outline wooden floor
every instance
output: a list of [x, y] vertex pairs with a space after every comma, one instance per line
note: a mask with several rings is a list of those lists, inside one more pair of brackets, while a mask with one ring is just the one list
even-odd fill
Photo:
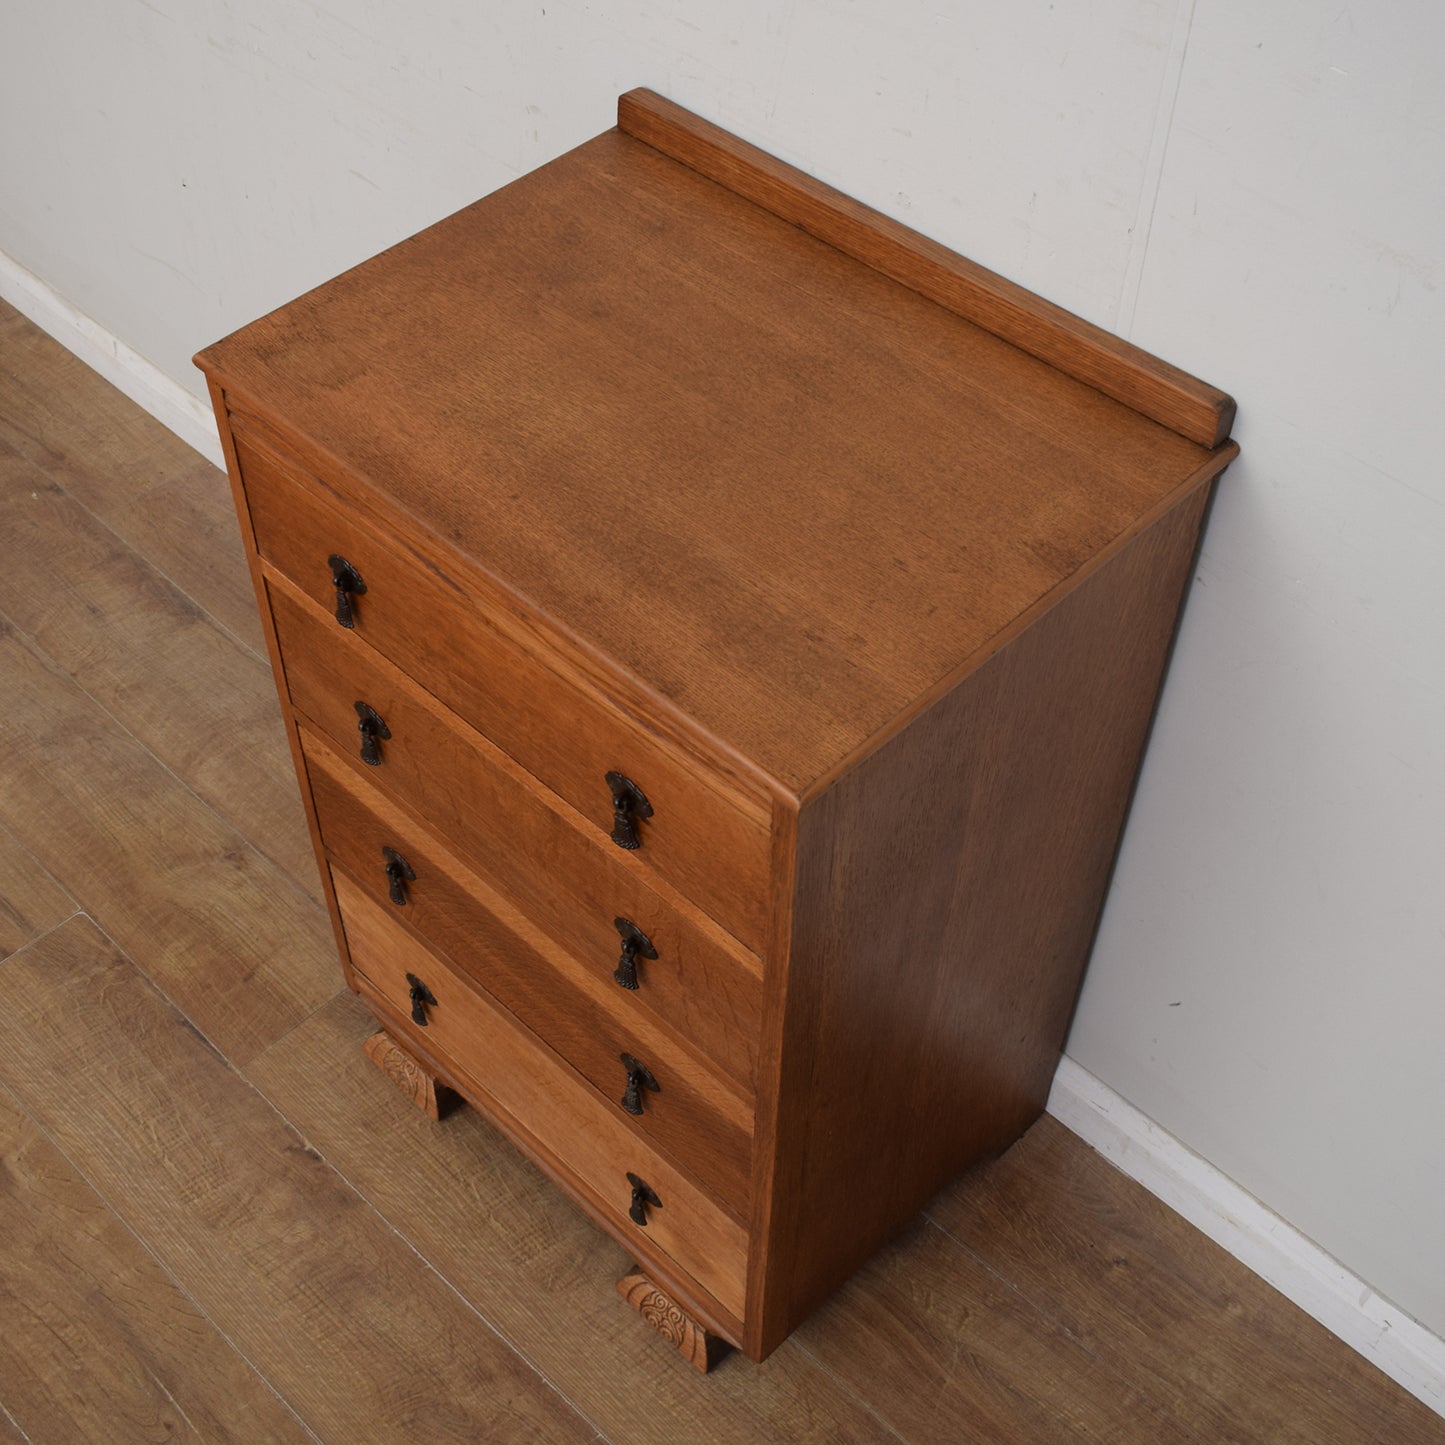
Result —
[[223, 476], [15, 313], [0, 307], [0, 1193], [0, 1440], [134, 1442], [166, 1439], [377, 1441], [758, 1441], [1441, 1442], [1445, 1424], [1047, 1117], [1004, 1159], [959, 1181], [760, 1368], [735, 1355], [704, 1380], [651, 1333], [612, 1291], [627, 1257], [469, 1110], [438, 1126], [410, 1107], [361, 1054], [369, 1016], [341, 987]]

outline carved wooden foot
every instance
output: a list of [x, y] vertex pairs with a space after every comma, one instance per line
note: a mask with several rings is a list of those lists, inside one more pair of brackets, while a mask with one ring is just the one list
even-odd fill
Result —
[[366, 1040], [363, 1050], [395, 1086], [433, 1119], [440, 1120], [462, 1101], [456, 1092], [438, 1080], [401, 1045], [384, 1030], [379, 1030]]
[[616, 1288], [621, 1297], [701, 1372], [706, 1373], [730, 1348], [728, 1343], [691, 1319], [671, 1298], [640, 1271], [633, 1271], [618, 1281]]

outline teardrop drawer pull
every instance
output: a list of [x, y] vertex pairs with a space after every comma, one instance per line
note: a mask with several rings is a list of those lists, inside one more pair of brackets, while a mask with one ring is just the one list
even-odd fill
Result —
[[613, 813], [613, 826], [610, 839], [618, 846], [631, 851], [641, 846], [637, 826], [637, 820], [651, 818], [653, 809], [645, 795], [635, 783], [616, 770], [605, 773], [605, 780], [610, 790]]
[[381, 850], [385, 863], [385, 872], [389, 882], [389, 897], [396, 906], [403, 906], [407, 903], [406, 883], [415, 880], [415, 874], [405, 857], [393, 848], [383, 845]]
[[624, 1052], [620, 1056], [627, 1073], [626, 1090], [620, 1102], [624, 1110], [633, 1115], [641, 1115], [643, 1111], [641, 1091], [644, 1087], [654, 1092], [660, 1092], [660, 1086], [648, 1068], [638, 1060]]
[[335, 592], [335, 615], [337, 623], [348, 629], [354, 628], [352, 597], [366, 594], [366, 585], [355, 567], [346, 558], [332, 553], [327, 559], [331, 572], [331, 579]]
[[654, 1190], [644, 1181], [635, 1174], [629, 1171], [626, 1176], [632, 1191], [628, 1217], [635, 1223], [644, 1227], [648, 1224], [647, 1208], [661, 1208], [662, 1204]]
[[385, 722], [379, 714], [363, 701], [355, 701], [354, 706], [359, 718], [358, 729], [361, 736], [360, 757], [369, 766], [379, 766], [382, 761], [379, 741], [391, 739], [391, 734]]
[[619, 917], [614, 919], [614, 924], [621, 938], [621, 953], [618, 966], [613, 975], [614, 981], [620, 986], [629, 990], [635, 990], [639, 987], [636, 966], [636, 957], [654, 960], [659, 956], [649, 937], [627, 918]]
[[427, 1007], [437, 1007], [437, 1000], [427, 985], [409, 971], [405, 976], [409, 986], [409, 997], [412, 1021], [421, 1027], [428, 1027], [429, 1021], [426, 1011]]

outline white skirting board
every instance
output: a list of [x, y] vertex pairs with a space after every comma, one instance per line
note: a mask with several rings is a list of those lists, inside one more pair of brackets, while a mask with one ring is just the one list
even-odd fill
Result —
[[[1047, 1110], [1072, 1131], [1435, 1411], [1445, 1414], [1445, 1343], [1390, 1303], [1274, 1213], [1066, 1056], [1057, 1071]], [[218, 467], [224, 465], [212, 415], [205, 403], [64, 299], [5, 253], [0, 251], [0, 295]]]
[[216, 466], [225, 467], [211, 407], [88, 316], [4, 252], [0, 250], [0, 298], [12, 305]]
[[1275, 1213], [1065, 1055], [1056, 1074], [1046, 1110], [1105, 1157], [1437, 1413], [1445, 1414], [1445, 1342], [1392, 1304]]

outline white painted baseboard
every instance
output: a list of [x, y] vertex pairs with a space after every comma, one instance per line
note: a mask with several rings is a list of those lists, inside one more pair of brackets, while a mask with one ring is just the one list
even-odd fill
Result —
[[[1216, 1169], [1066, 1056], [1060, 1064], [1047, 1105], [1050, 1114], [1431, 1408], [1445, 1415], [1445, 1344]], [[6, 254], [0, 251], [0, 295], [216, 465], [224, 465], [210, 409], [185, 388], [64, 299]]]
[[1445, 1414], [1445, 1342], [1392, 1304], [1272, 1211], [1068, 1057], [1062, 1058], [1046, 1108], [1055, 1118], [1437, 1413]]
[[208, 405], [63, 297], [4, 252], [0, 250], [0, 297], [16, 308], [180, 438], [219, 467], [225, 466], [213, 415]]

